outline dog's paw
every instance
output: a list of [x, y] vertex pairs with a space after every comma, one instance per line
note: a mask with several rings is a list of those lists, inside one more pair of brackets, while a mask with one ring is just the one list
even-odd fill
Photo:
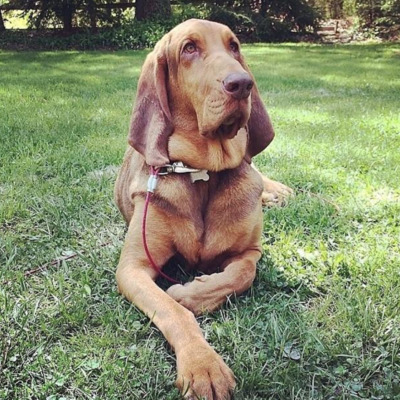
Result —
[[178, 375], [176, 385], [186, 399], [195, 400], [227, 400], [231, 399], [236, 384], [233, 373], [218, 354], [205, 342], [196, 343], [189, 345], [177, 352], [177, 369]]
[[192, 297], [191, 291], [189, 287], [190, 283], [184, 284], [186, 285], [177, 284], [170, 287], [166, 292], [167, 294], [180, 304], [186, 308], [191, 311], [196, 315], [200, 315], [203, 312], [207, 310], [201, 307], [199, 300]]
[[262, 176], [264, 189], [262, 195], [262, 202], [263, 206], [269, 207], [278, 206], [284, 206], [287, 202], [289, 198], [294, 196], [294, 190], [281, 183]]
[[196, 315], [200, 315], [204, 313], [213, 311], [219, 307], [226, 299], [226, 297], [222, 295], [217, 291], [213, 290], [206, 284], [210, 282], [210, 275], [204, 275], [195, 278], [192, 282], [185, 283], [185, 285], [177, 284], [172, 286], [166, 291], [172, 298], [183, 306], [191, 311]]

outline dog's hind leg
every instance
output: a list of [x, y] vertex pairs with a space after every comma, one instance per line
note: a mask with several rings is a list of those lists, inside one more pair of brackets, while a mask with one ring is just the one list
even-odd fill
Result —
[[277, 181], [272, 180], [264, 175], [252, 164], [252, 166], [260, 175], [262, 179], [263, 183], [262, 204], [267, 207], [280, 206], [284, 206], [288, 202], [289, 198], [294, 196], [294, 191], [289, 187]]

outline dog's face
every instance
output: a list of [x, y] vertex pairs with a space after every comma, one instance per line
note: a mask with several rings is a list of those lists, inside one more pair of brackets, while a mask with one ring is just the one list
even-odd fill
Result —
[[227, 26], [213, 22], [193, 19], [180, 24], [163, 37], [147, 57], [139, 79], [136, 101], [132, 117], [129, 138], [129, 142], [137, 151], [143, 155], [148, 165], [161, 166], [169, 163], [168, 140], [174, 131], [187, 132], [188, 136], [199, 135], [204, 138], [210, 138], [224, 141], [234, 138], [240, 128], [247, 126], [248, 138], [245, 156], [247, 161], [260, 152], [270, 143], [274, 135], [271, 123], [263, 104], [254, 81], [241, 53], [239, 41]]
[[166, 39], [168, 48], [169, 90], [171, 101], [171, 111], [181, 114], [185, 114], [184, 120], [186, 124], [191, 120], [195, 119], [199, 133], [208, 137], [221, 136], [231, 138], [235, 136], [238, 130], [246, 125], [250, 117], [251, 103], [251, 91], [254, 84], [252, 78], [246, 69], [240, 50], [240, 43], [231, 30], [226, 26], [208, 21], [190, 20], [180, 25], [171, 31]]

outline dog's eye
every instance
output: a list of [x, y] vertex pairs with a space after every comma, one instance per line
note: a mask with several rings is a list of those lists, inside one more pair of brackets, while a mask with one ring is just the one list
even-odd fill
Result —
[[183, 51], [186, 53], [191, 54], [197, 51], [197, 47], [196, 46], [193, 42], [190, 42], [188, 43], [184, 46]]
[[230, 42], [230, 47], [231, 51], [235, 52], [235, 53], [239, 51], [239, 47], [237, 43], [233, 41]]

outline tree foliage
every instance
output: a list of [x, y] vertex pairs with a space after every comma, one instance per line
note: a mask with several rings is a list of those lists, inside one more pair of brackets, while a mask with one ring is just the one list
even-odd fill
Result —
[[90, 26], [94, 31], [98, 24], [111, 24], [118, 19], [118, 13], [112, 15], [109, 8], [101, 7], [110, 2], [106, 0], [8, 0], [7, 7], [23, 10], [23, 15], [27, 15], [30, 26], [39, 29], [43, 27], [56, 27], [61, 26], [65, 32], [71, 32], [74, 27], [79, 26]]
[[371, 27], [379, 25], [387, 26], [391, 26], [396, 24], [400, 24], [400, 0], [355, 0], [356, 6], [356, 10], [361, 22], [364, 26]]
[[[29, 20], [31, 26], [36, 28], [62, 25], [64, 32], [71, 32], [73, 28], [78, 25], [89, 26], [95, 31], [99, 22], [101, 25], [108, 24], [116, 25], [121, 16], [121, 8], [112, 5], [118, 5], [118, 1], [108, 0], [8, 0], [7, 5], [8, 7], [24, 10], [23, 14], [28, 16]], [[131, 0], [132, 8], [134, 4], [136, 8], [136, 19], [140, 21], [152, 19], [169, 18], [171, 15], [171, 7], [170, 0], [136, 0], [136, 2]], [[2, 20], [0, 15], [0, 30]]]
[[336, 19], [350, 17], [357, 17], [361, 25], [365, 27], [386, 26], [390, 26], [400, 24], [400, 0], [314, 0], [312, 5], [320, 11], [323, 18], [327, 19], [330, 18]]
[[[90, 27], [93, 32], [99, 27], [113, 27], [151, 21], [155, 21], [166, 27], [187, 17], [195, 16], [220, 22], [229, 26], [236, 32], [252, 40], [275, 41], [292, 39], [294, 35], [314, 31], [322, 19], [337, 19], [355, 17], [361, 27], [371, 28], [382, 27], [393, 27], [397, 30], [400, 23], [400, 0], [206, 0], [177, 0], [171, 9], [171, 0], [126, 0], [126, 2], [115, 0], [5, 0], [0, 8], [0, 31], [5, 30], [4, 22], [2, 13], [7, 15], [7, 9], [20, 9], [28, 19], [30, 26], [37, 29], [60, 27], [68, 34], [76, 27]], [[124, 14], [121, 7], [131, 7], [131, 19]], [[135, 5], [135, 21], [133, 21], [133, 5]], [[114, 7], [118, 3], [120, 7]]]
[[215, 21], [223, 23], [231, 27], [236, 32], [249, 35], [262, 40], [287, 40], [295, 34], [315, 30], [318, 22], [318, 12], [305, 0], [215, 0], [213, 1], [184, 1], [208, 8], [208, 18]]
[[136, 20], [140, 21], [152, 19], [166, 18], [170, 17], [172, 12], [171, 7], [170, 0], [136, 0], [135, 5], [136, 3], [135, 10], [135, 16]]

